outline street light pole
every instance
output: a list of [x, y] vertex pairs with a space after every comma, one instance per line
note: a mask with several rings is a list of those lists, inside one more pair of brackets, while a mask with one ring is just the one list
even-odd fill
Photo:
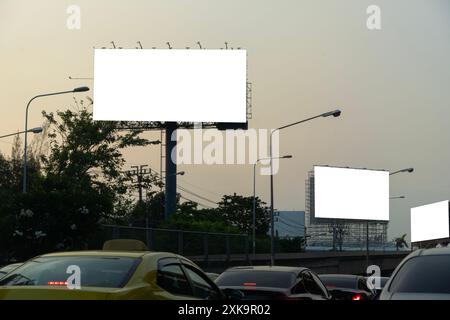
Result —
[[412, 168], [407, 168], [399, 170], [392, 172], [389, 173], [390, 176], [393, 175], [400, 173], [412, 173], [414, 170], [414, 168], [410, 167]]
[[272, 143], [273, 133], [280, 130], [300, 124], [320, 117], [327, 117], [329, 116], [338, 117], [342, 114], [340, 110], [336, 110], [328, 112], [312, 117], [299, 121], [277, 128], [271, 131], [269, 142], [270, 162], [270, 195], [271, 205], [270, 209], [271, 213], [271, 266], [275, 266], [275, 253], [274, 232], [274, 200], [273, 169], [273, 162], [272, 147]]
[[[37, 127], [35, 128], [29, 129], [28, 132], [31, 132], [35, 134], [40, 133], [44, 130], [43, 129], [42, 127]], [[26, 132], [24, 131], [20, 131], [20, 132], [8, 134], [6, 135], [0, 136], [0, 138], [2, 138], [18, 135]]]
[[396, 199], [405, 199], [406, 197], [402, 195], [403, 196], [396, 196], [388, 198], [391, 200]]
[[[269, 160], [272, 158], [259, 158], [261, 159], [257, 159], [253, 166], [253, 198], [252, 219], [252, 251], [254, 257], [256, 253], [255, 247], [256, 249], [256, 167], [259, 162], [265, 160]], [[285, 159], [292, 158], [292, 155], [286, 155], [284, 156], [274, 158], [276, 159]]]
[[25, 129], [24, 131], [25, 135], [24, 142], [24, 159], [23, 180], [23, 193], [27, 193], [27, 144], [28, 122], [28, 113], [29, 107], [32, 101], [38, 98], [49, 96], [58, 95], [69, 93], [84, 92], [89, 91], [89, 88], [85, 86], [81, 87], [79, 87], [72, 90], [50, 93], [45, 94], [37, 95], [30, 99], [26, 107], [25, 124]]
[[[369, 265], [369, 257], [370, 253], [369, 252], [369, 220], [367, 220], [366, 223], [366, 262], [367, 268]], [[390, 176], [400, 173], [410, 173], [414, 172], [414, 168], [410, 167], [411, 168], [407, 168], [395, 171], [389, 173], [389, 177]], [[403, 199], [406, 197], [404, 196], [399, 196], [395, 197], [391, 197], [389, 198], [390, 200], [395, 199]]]

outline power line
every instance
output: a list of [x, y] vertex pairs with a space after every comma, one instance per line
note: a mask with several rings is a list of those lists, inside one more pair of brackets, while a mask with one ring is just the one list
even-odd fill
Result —
[[179, 181], [183, 183], [183, 184], [187, 184], [193, 187], [208, 193], [212, 195], [221, 197], [224, 196], [218, 193], [214, 192], [213, 192], [205, 188], [203, 188], [199, 186], [183, 180], [184, 181]]
[[[179, 179], [180, 182], [184, 184], [187, 184], [193, 187], [203, 191], [211, 194], [212, 195], [221, 197], [223, 196], [218, 193], [216, 193], [206, 189], [199, 186], [183, 180]], [[162, 178], [160, 174], [155, 170], [153, 168], [149, 168], [153, 171]], [[214, 203], [216, 204], [217, 203], [213, 201], [213, 203]], [[212, 201], [208, 200], [206, 200], [210, 202]], [[183, 187], [186, 189], [188, 188]]]
[[[178, 184], [177, 187], [177, 188], [198, 198], [213, 204], [217, 206], [217, 202], [209, 199], [205, 197], [182, 186]], [[156, 175], [160, 177], [162, 183], [164, 186], [164, 182], [162, 182], [161, 176], [158, 172], [153, 169], [149, 167]], [[191, 201], [193, 200], [188, 200]], [[193, 202], [195, 202], [194, 200]], [[210, 208], [212, 208], [211, 206]]]
[[211, 200], [207, 198], [197, 194], [181, 186], [177, 186], [177, 188], [198, 198], [214, 204], [217, 205], [217, 203], [216, 202]]
[[209, 206], [193, 200], [182, 195], [180, 195], [180, 198], [182, 198], [186, 200], [197, 204], [206, 208], [213, 209], [213, 207]]

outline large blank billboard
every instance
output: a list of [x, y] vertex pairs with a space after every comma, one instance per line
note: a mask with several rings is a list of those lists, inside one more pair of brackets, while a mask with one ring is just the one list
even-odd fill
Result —
[[411, 208], [411, 241], [414, 242], [432, 240], [445, 238], [449, 238], [449, 227], [450, 223], [449, 218], [449, 201], [447, 200], [413, 208]]
[[314, 171], [314, 218], [343, 219], [370, 220], [386, 221], [389, 220], [389, 172], [385, 171], [361, 169], [315, 166]]
[[96, 49], [94, 60], [94, 105], [93, 114], [94, 120], [128, 121], [195, 122], [225, 122], [246, 123], [246, 90], [247, 76], [246, 50], [148, 49]]

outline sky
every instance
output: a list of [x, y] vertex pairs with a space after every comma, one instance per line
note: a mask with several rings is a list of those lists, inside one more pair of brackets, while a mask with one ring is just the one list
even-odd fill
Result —
[[[111, 41], [124, 48], [135, 48], [139, 40], [145, 48], [165, 48], [168, 41], [175, 48], [194, 47], [199, 40], [205, 48], [216, 49], [224, 46], [226, 40], [230, 46], [245, 48], [248, 54], [248, 77], [252, 84], [252, 119], [248, 121], [251, 128], [273, 128], [337, 108], [342, 110], [341, 118], [323, 118], [280, 132], [280, 153], [290, 153], [294, 157], [283, 161], [275, 178], [275, 207], [281, 210], [303, 210], [305, 206], [305, 177], [315, 164], [322, 164], [392, 170], [415, 167], [414, 173], [391, 176], [390, 192], [392, 196], [405, 195], [406, 199], [391, 200], [389, 239], [410, 232], [409, 212], [411, 207], [450, 198], [450, 125], [450, 66], [450, 2], [446, 0], [351, 0], [347, 1], [329, 0], [245, 0], [167, 0], [161, 1], [145, 0], [42, 0], [36, 1], [0, 0], [0, 135], [23, 130], [26, 103], [36, 94], [70, 89], [82, 85], [93, 86], [92, 80], [70, 80], [69, 77], [93, 77], [93, 47], [111, 47]], [[252, 194], [252, 165], [188, 165], [179, 167], [187, 173], [179, 179], [180, 185], [216, 202], [224, 194]], [[74, 94], [36, 100], [30, 108], [29, 127], [39, 126], [43, 120], [40, 112], [62, 110], [73, 105]], [[159, 146], [126, 150], [127, 166], [143, 164], [159, 169]], [[381, 8], [381, 30], [370, 30], [366, 27], [367, 7], [374, 4]], [[77, 5], [81, 10], [81, 29], [72, 31], [66, 27], [69, 5]], [[257, 176], [257, 195], [269, 202], [269, 177]], [[12, 139], [0, 139], [0, 152], [10, 154]], [[150, 138], [159, 138], [158, 132], [144, 134]], [[77, 94], [76, 98], [85, 99], [85, 94]]]

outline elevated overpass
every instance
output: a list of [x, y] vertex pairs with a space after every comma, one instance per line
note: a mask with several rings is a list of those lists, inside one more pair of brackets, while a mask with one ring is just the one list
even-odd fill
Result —
[[[318, 273], [364, 274], [366, 271], [366, 251], [326, 252], [280, 253], [276, 255], [275, 265], [308, 267]], [[219, 273], [230, 267], [236, 266], [255, 265], [270, 265], [270, 254], [256, 254], [255, 256], [242, 254], [240, 255], [230, 255], [188, 256], [206, 271]], [[383, 277], [390, 274], [406, 255], [410, 253], [409, 251], [403, 251], [383, 252], [375, 251], [370, 253], [369, 265], [379, 265]]]

